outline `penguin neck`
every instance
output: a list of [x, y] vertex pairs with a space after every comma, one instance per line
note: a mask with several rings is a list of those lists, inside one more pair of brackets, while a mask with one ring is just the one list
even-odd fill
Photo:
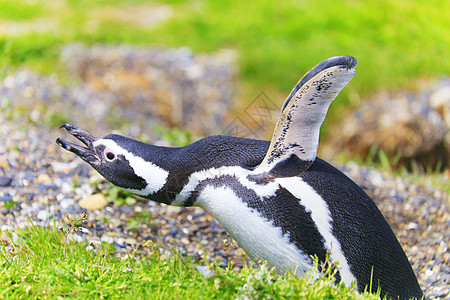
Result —
[[[145, 160], [151, 161], [155, 165], [167, 172], [168, 174], [166, 181], [162, 188], [155, 193], [145, 197], [153, 201], [170, 205], [173, 201], [175, 199], [180, 182], [185, 179], [181, 177], [179, 178], [176, 176], [187, 176], [183, 173], [183, 169], [179, 164], [180, 156], [183, 151], [183, 148], [175, 148], [150, 145], [147, 144], [146, 147], [141, 148], [142, 152], [141, 154]], [[187, 173], [189, 173], [189, 168], [184, 170]]]
[[[192, 174], [208, 170], [212, 170], [223, 167], [237, 167], [245, 169], [251, 169], [258, 165], [264, 157], [269, 145], [268, 141], [255, 140], [231, 137], [227, 136], [212, 136], [200, 140], [185, 147], [179, 148], [156, 147], [146, 148], [152, 151], [152, 157], [157, 158], [154, 164], [169, 172], [166, 183], [157, 193], [150, 195], [147, 198], [161, 203], [172, 204], [175, 199], [185, 186], [190, 182]], [[196, 196], [195, 191], [191, 190], [192, 199], [182, 204], [175, 204], [188, 206], [192, 205]]]

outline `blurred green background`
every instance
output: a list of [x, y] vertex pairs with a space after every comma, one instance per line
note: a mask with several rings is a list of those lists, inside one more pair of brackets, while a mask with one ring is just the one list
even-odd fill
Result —
[[359, 61], [355, 78], [343, 92], [340, 99], [330, 112], [332, 120], [341, 114], [343, 108], [354, 106], [378, 90], [403, 89], [413, 89], [417, 80], [430, 79], [450, 73], [449, 47], [450, 43], [450, 1], [395, 0], [337, 1], [332, 0], [236, 1], [200, 1], [87, 0], [0, 0], [0, 76], [4, 76], [21, 67], [27, 67], [44, 74], [53, 73], [64, 74], [64, 65], [59, 60], [60, 48], [67, 43], [80, 42], [88, 45], [97, 44], [124, 44], [161, 47], [174, 47], [187, 46], [195, 53], [207, 53], [227, 49], [235, 49], [238, 56], [237, 101], [248, 101], [263, 91], [281, 103], [292, 87], [305, 72], [317, 63], [330, 56], [345, 54], [355, 56]]

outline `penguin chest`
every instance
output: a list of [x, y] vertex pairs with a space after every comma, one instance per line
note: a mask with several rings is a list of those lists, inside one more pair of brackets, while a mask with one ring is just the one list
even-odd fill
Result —
[[264, 260], [271, 266], [276, 267], [277, 272], [282, 274], [289, 270], [298, 275], [302, 275], [313, 267], [311, 256], [317, 255], [321, 261], [325, 260], [326, 254], [330, 252], [330, 260], [339, 262], [338, 269], [344, 284], [349, 285], [355, 280], [339, 242], [332, 230], [330, 211], [326, 202], [309, 184], [300, 177], [278, 178], [271, 182], [263, 185], [248, 180], [248, 171], [241, 168], [231, 167], [223, 167], [216, 169], [210, 169], [193, 174], [188, 183], [177, 197], [177, 204], [182, 204], [191, 195], [196, 194], [194, 205], [201, 207], [213, 215], [236, 241], [241, 248], [255, 261]]
[[267, 219], [258, 209], [250, 207], [242, 198], [249, 195], [241, 194], [227, 186], [219, 186], [207, 185], [201, 191], [195, 204], [203, 208], [215, 217], [219, 222], [236, 241], [241, 248], [256, 262], [260, 260], [267, 261], [270, 267], [276, 267], [277, 273], [283, 274], [290, 270], [296, 274], [302, 276], [313, 267], [310, 257], [296, 246], [291, 240], [289, 233], [284, 233], [281, 227], [275, 225], [272, 221]]

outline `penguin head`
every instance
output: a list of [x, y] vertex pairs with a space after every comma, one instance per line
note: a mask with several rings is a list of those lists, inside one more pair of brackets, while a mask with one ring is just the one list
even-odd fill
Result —
[[85, 146], [76, 145], [59, 138], [55, 141], [58, 145], [67, 150], [74, 153], [89, 164], [105, 178], [113, 184], [123, 189], [131, 192], [140, 196], [147, 197], [157, 192], [165, 185], [169, 172], [154, 163], [151, 146], [129, 138], [113, 134], [100, 138], [94, 136], [72, 124], [65, 124], [60, 127], [65, 129], [72, 135], [82, 142]]

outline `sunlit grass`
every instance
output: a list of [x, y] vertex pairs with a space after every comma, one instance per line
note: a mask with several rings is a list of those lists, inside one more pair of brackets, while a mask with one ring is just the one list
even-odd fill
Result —
[[[0, 249], [0, 296], [4, 299], [34, 298], [59, 299], [64, 296], [73, 299], [208, 299], [237, 299], [241, 298], [250, 299], [380, 299], [369, 294], [359, 295], [342, 284], [334, 284], [334, 271], [333, 267], [323, 268], [323, 274], [315, 283], [308, 277], [299, 278], [288, 275], [279, 277], [265, 267], [258, 269], [246, 267], [239, 273], [229, 268], [221, 268], [207, 261], [197, 262], [189, 258], [183, 258], [179, 252], [163, 250], [159, 245], [152, 242], [146, 242], [125, 257], [116, 257], [113, 246], [104, 242], [96, 245], [89, 245], [83, 242], [76, 243], [70, 237], [87, 216], [74, 220], [64, 226], [57, 226], [52, 229], [31, 225], [25, 228], [10, 231], [8, 237], [2, 239], [2, 249]], [[204, 271], [210, 268], [209, 272], [199, 272], [198, 267], [202, 265]]]
[[38, 17], [44, 13], [44, 9], [45, 7], [41, 1], [18, 1], [4, 0], [0, 0], [0, 18], [9, 20], [14, 21], [20, 21], [32, 19]]
[[[1, 23], [18, 19], [13, 15], [20, 15], [22, 5], [36, 10], [35, 14], [24, 12], [24, 16], [53, 19], [57, 25], [48, 32], [37, 32], [30, 28], [30, 32], [17, 36], [4, 34], [0, 42], [2, 53], [0, 61], [9, 65], [21, 65], [31, 61], [43, 68], [53, 68], [54, 64], [36, 63], [36, 59], [51, 63], [58, 60], [58, 51], [63, 44], [73, 42], [117, 44], [122, 43], [173, 47], [188, 46], [196, 52], [213, 52], [227, 47], [238, 50], [240, 77], [247, 89], [241, 97], [249, 97], [258, 91], [273, 90], [286, 94], [304, 72], [326, 57], [341, 54], [353, 55], [359, 59], [358, 74], [344, 92], [344, 100], [352, 93], [367, 95], [378, 89], [404, 87], [410, 87], [417, 79], [437, 76], [450, 73], [450, 62], [447, 58], [450, 36], [448, 32], [450, 22], [445, 13], [450, 7], [447, 1], [359, 1], [255, 1], [49, 1], [36, 1], [30, 6], [28, 1], [15, 1], [15, 6], [11, 6], [9, 1], [0, 1], [0, 11], [10, 11], [0, 16]], [[130, 18], [114, 18], [114, 8], [119, 12], [131, 7], [141, 10], [168, 4], [172, 14], [158, 25], [144, 26], [131, 14]]]

